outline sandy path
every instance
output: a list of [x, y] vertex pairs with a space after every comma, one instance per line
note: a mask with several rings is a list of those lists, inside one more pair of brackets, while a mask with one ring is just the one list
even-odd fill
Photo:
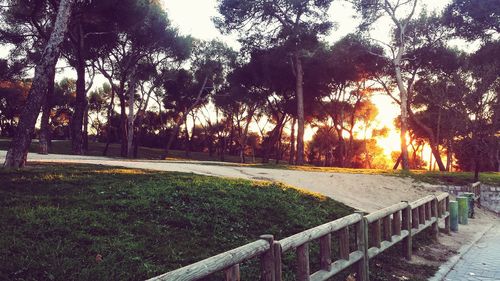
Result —
[[[58, 155], [42, 155], [30, 153], [28, 157], [29, 161], [77, 163], [117, 166], [165, 171], [172, 171], [192, 173], [205, 175], [260, 180], [279, 181], [297, 187], [322, 194], [353, 207], [368, 212], [385, 207], [403, 200], [414, 200], [429, 194], [436, 190], [434, 186], [414, 182], [411, 178], [406, 178], [376, 175], [297, 171], [291, 170], [257, 168], [236, 166], [225, 163], [209, 162], [181, 161], [133, 161], [112, 158], [88, 156]], [[7, 151], [0, 151], [0, 159], [4, 159]]]

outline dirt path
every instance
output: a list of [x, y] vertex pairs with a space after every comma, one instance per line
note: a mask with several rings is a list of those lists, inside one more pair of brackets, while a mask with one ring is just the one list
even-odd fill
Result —
[[[436, 191], [435, 186], [415, 182], [410, 178], [376, 175], [297, 171], [293, 170], [271, 169], [235, 166], [226, 163], [187, 161], [136, 161], [102, 157], [63, 155], [42, 155], [30, 153], [28, 159], [32, 161], [78, 163], [117, 166], [165, 171], [172, 171], [192, 173], [205, 175], [258, 180], [279, 181], [297, 187], [322, 194], [355, 208], [370, 212], [404, 200], [412, 201]], [[5, 158], [5, 151], [0, 151], [0, 160]]]

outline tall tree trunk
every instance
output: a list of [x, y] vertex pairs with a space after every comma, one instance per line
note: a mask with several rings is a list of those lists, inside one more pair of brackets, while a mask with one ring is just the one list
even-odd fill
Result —
[[85, 111], [83, 122], [83, 133], [82, 137], [83, 145], [82, 143], [83, 151], [86, 154], [88, 150], [88, 132], [89, 114], [89, 107], [87, 102], [84, 113]]
[[191, 138], [189, 133], [188, 122], [188, 115], [186, 115], [184, 120], [185, 128], [185, 155], [187, 158], [191, 158]]
[[127, 122], [126, 105], [127, 107], [126, 101], [124, 95], [126, 95], [122, 92], [119, 96], [120, 102], [120, 141], [121, 145], [120, 154], [121, 157], [127, 157], [127, 151], [128, 153], [127, 144]]
[[474, 182], [475, 182], [479, 181], [479, 177], [480, 169], [481, 159], [480, 161], [479, 157], [475, 157], [474, 174]]
[[450, 137], [448, 141], [447, 154], [447, 160], [446, 167], [446, 171], [451, 172], [452, 163], [453, 151], [453, 145], [451, 137]]
[[276, 156], [275, 157], [275, 164], [279, 164], [280, 159], [281, 161], [282, 155], [282, 136], [284, 127], [284, 123], [280, 128], [279, 133], [277, 140], [277, 147], [275, 151]]
[[295, 54], [295, 63], [296, 71], [295, 69], [296, 79], [296, 86], [297, 108], [297, 118], [298, 122], [297, 139], [297, 154], [296, 165], [304, 165], [304, 128], [305, 124], [304, 107], [303, 81], [303, 73], [302, 62], [298, 52], [298, 50]]
[[133, 151], [134, 127], [134, 123], [135, 117], [134, 113], [135, 99], [136, 81], [135, 74], [133, 74], [127, 91], [128, 101], [128, 105], [129, 109], [127, 117], [127, 158], [133, 158]]
[[401, 158], [401, 154], [400, 154], [397, 159], [396, 162], [393, 167], [393, 170], [397, 170], [401, 162], [402, 156]]
[[111, 142], [112, 125], [112, 121], [114, 110], [115, 89], [114, 87], [115, 86], [111, 86], [111, 90], [112, 90], [110, 103], [108, 107], [107, 118], [106, 138], [106, 143], [105, 148], [103, 151], [102, 155], [106, 157], [109, 146]]
[[25, 166], [27, 159], [28, 150], [31, 143], [31, 136], [45, 96], [51, 75], [55, 70], [55, 66], [58, 60], [60, 53], [60, 48], [68, 28], [68, 24], [72, 11], [75, 0], [60, 0], [57, 16], [52, 33], [43, 52], [40, 60], [37, 64], [34, 77], [31, 88], [29, 92], [27, 101], [20, 115], [20, 119], [13, 139], [11, 142], [9, 150], [7, 153], [4, 166], [11, 168], [20, 168]]
[[295, 130], [296, 118], [293, 118], [292, 121], [291, 129], [290, 142], [290, 149], [289, 164], [292, 165], [295, 163]]
[[416, 117], [411, 109], [407, 110], [409, 114], [409, 116], [413, 122], [425, 132], [427, 133], [429, 144], [433, 155], [440, 171], [445, 171], [446, 169], [442, 160], [438, 146], [438, 143], [431, 128], [427, 126]]
[[408, 93], [406, 89], [403, 84], [402, 76], [400, 67], [401, 63], [402, 50], [400, 50], [398, 57], [394, 60], [394, 64], [396, 76], [397, 83], [400, 94], [400, 98], [401, 102], [400, 104], [401, 114], [401, 129], [400, 133], [401, 145], [401, 162], [403, 170], [409, 170], [409, 165], [407, 143], [406, 136], [408, 129]]
[[248, 113], [246, 120], [246, 122], [243, 134], [241, 135], [240, 142], [240, 161], [241, 163], [245, 163], [245, 150], [248, 137], [248, 134], [249, 126], [253, 117], [255, 109], [252, 108]]
[[76, 91], [75, 110], [71, 121], [72, 133], [72, 153], [78, 155], [83, 154], [83, 127], [85, 111], [87, 104], [86, 96], [85, 73], [85, 69], [86, 65], [84, 55], [83, 56], [84, 48], [83, 30], [80, 24], [79, 26], [78, 45], [76, 49], [77, 57], [76, 71], [77, 73]]
[[40, 126], [39, 143], [39, 153], [46, 155], [48, 154], [50, 138], [51, 138], [51, 131], [49, 121], [51, 110], [51, 100], [54, 94], [55, 74], [55, 70], [50, 74], [51, 76], [48, 81], [47, 92], [46, 96], [45, 96]]

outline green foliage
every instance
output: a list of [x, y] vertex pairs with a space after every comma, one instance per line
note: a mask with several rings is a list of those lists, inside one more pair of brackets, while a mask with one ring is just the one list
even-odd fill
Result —
[[471, 40], [481, 39], [484, 40], [489, 40], [496, 37], [500, 31], [500, 6], [497, 0], [483, 0], [479, 1], [469, 0], [453, 0], [447, 7], [444, 13], [445, 24], [455, 29], [456, 35]]
[[[0, 274], [0, 279], [73, 280], [141, 280], [199, 260], [254, 240], [261, 234], [272, 233], [279, 239], [306, 229], [351, 213], [352, 209], [325, 197], [277, 184], [217, 178], [177, 173], [168, 173], [98, 166], [66, 165], [36, 165], [23, 170], [0, 170]], [[103, 256], [103, 262], [95, 262], [98, 254]], [[252, 272], [253, 264], [244, 273]]]

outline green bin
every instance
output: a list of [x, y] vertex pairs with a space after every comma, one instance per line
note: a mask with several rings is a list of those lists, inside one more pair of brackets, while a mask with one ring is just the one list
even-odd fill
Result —
[[473, 218], [474, 216], [474, 201], [475, 195], [474, 193], [466, 192], [468, 193], [464, 193], [461, 195], [468, 198], [469, 208], [468, 216], [469, 218]]
[[458, 231], [458, 205], [457, 201], [452, 200], [451, 199], [449, 203], [450, 217], [450, 229], [451, 231], [456, 232]]
[[459, 224], [467, 225], [468, 224], [469, 204], [469, 198], [464, 196], [458, 196], [456, 199], [458, 203], [458, 220]]

